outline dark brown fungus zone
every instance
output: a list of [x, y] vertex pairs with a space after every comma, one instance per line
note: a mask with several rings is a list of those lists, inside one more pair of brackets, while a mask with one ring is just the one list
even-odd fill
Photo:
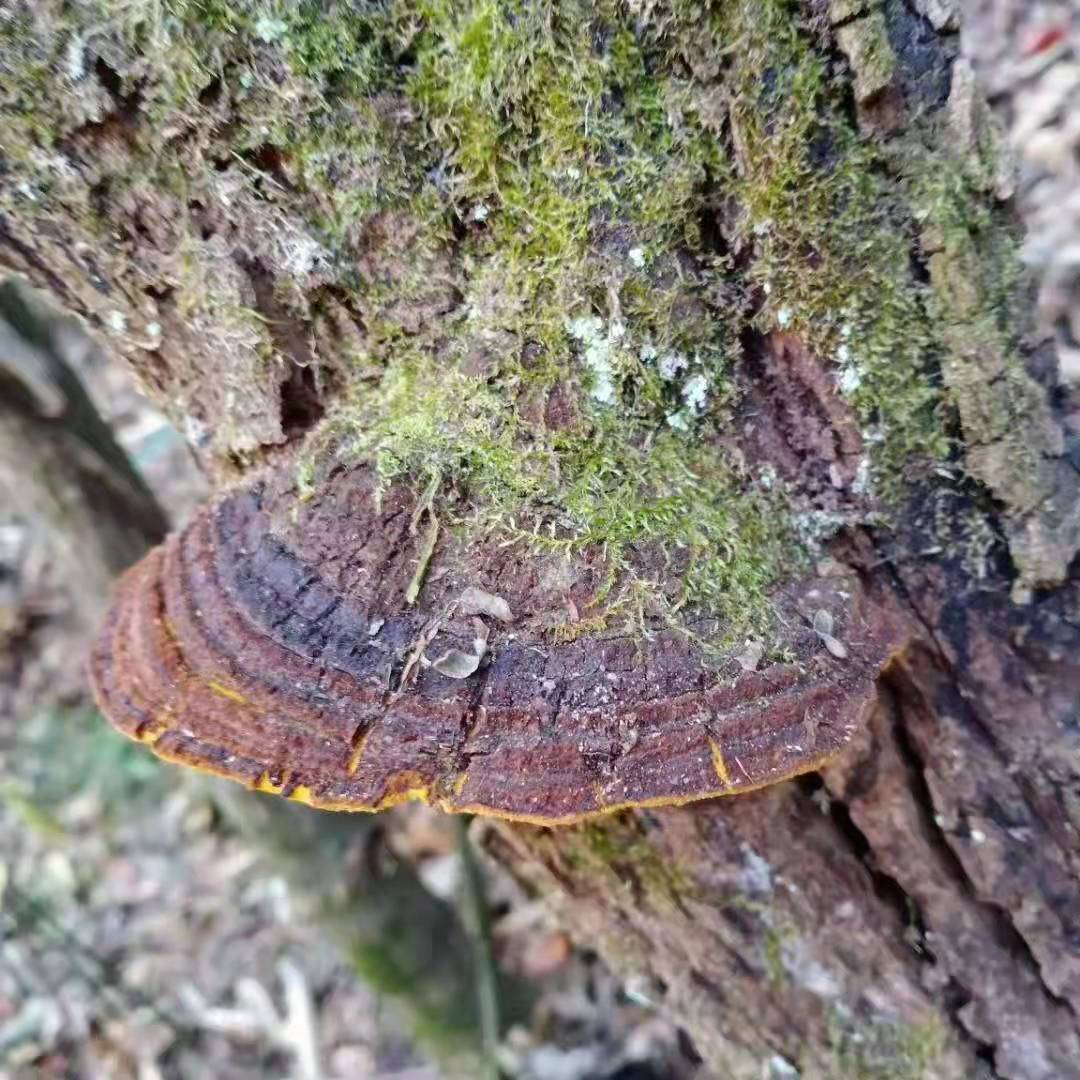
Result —
[[[362, 464], [331, 469], [310, 500], [300, 501], [285, 471], [220, 499], [126, 574], [92, 655], [92, 679], [99, 704], [115, 726], [162, 757], [325, 809], [374, 811], [416, 798], [450, 811], [487, 814], [546, 824], [565, 823], [626, 807], [674, 804], [751, 790], [817, 767], [853, 738], [873, 698], [875, 681], [896, 637], [852, 576], [813, 578], [777, 590], [777, 640], [718, 661], [682, 632], [593, 632], [567, 641], [566, 614], [584, 607], [604, 576], [600, 551], [568, 559], [472, 540], [416, 520], [414, 496], [393, 487], [377, 496], [375, 471]], [[835, 648], [822, 641], [823, 611]]]

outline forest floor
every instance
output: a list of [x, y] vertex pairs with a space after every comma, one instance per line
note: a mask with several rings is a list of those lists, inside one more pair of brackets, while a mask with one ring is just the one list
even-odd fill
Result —
[[[254, 842], [234, 813], [264, 800], [166, 766], [110, 731], [89, 700], [81, 667], [89, 629], [79, 615], [72, 570], [56, 558], [49, 538], [0, 507], [0, 1080], [31, 1078], [250, 1078], [430, 1080], [449, 1074], [428, 1039], [417, 1040], [409, 986], [365, 983], [322, 920], [327, 889], [304, 887], [304, 872], [288, 874], [270, 849]], [[505, 1025], [497, 1056], [504, 1075], [522, 1080], [677, 1080], [697, 1074], [677, 1032], [592, 957], [575, 950], [544, 904], [487, 866], [486, 897], [494, 955], [502, 973], [527, 988], [527, 1006]], [[123, 371], [92, 355], [82, 373], [96, 400], [175, 521], [183, 521], [205, 492], [180, 438], [135, 393]], [[462, 856], [459, 831], [450, 819], [421, 807], [406, 807], [358, 830], [367, 852], [416, 867], [416, 881], [441, 903], [461, 905]], [[15, 462], [6, 463], [8, 482], [18, 482]]]

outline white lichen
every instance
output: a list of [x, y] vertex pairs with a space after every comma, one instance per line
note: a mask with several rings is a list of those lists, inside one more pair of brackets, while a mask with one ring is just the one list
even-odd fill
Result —
[[681, 391], [681, 395], [685, 406], [692, 414], [699, 415], [704, 412], [708, 399], [708, 392], [710, 383], [708, 377], [701, 373], [697, 373], [689, 378], [684, 384]]
[[781, 962], [784, 970], [794, 983], [818, 997], [828, 1001], [834, 1000], [841, 995], [842, 987], [837, 978], [817, 959], [812, 946], [800, 938], [794, 936], [784, 939], [781, 948]]
[[79, 82], [86, 74], [85, 54], [85, 42], [80, 35], [74, 35], [67, 43], [64, 52], [64, 65], [67, 76], [73, 82]]
[[846, 515], [837, 511], [821, 510], [810, 510], [794, 514], [791, 520], [798, 536], [804, 545], [812, 549], [819, 547], [822, 542], [830, 538], [843, 526], [849, 522]]
[[873, 481], [872, 465], [869, 456], [864, 456], [860, 460], [856, 473], [851, 485], [853, 493], [860, 495], [867, 495], [872, 493]]
[[740, 845], [743, 865], [738, 874], [738, 883], [741, 892], [759, 895], [770, 894], [773, 890], [773, 873], [770, 864], [760, 855], [755, 851], [753, 847], [744, 841]]
[[275, 235], [280, 263], [288, 275], [304, 279], [315, 272], [327, 268], [332, 260], [329, 250], [303, 229], [290, 220], [284, 219]]
[[288, 25], [282, 20], [264, 15], [257, 20], [254, 29], [255, 36], [265, 43], [272, 43], [283, 37], [288, 29]]
[[679, 353], [672, 351], [661, 356], [658, 363], [659, 374], [667, 381], [673, 381], [682, 371], [686, 370], [688, 363], [686, 357]]
[[767, 1074], [770, 1078], [783, 1078], [798, 1077], [800, 1074], [798, 1069], [785, 1058], [778, 1054], [774, 1054], [766, 1063], [768, 1071]]
[[842, 368], [838, 380], [838, 385], [841, 392], [846, 396], [855, 392], [862, 385], [862, 373], [856, 364], [849, 364]]
[[583, 360], [592, 377], [591, 396], [599, 405], [613, 405], [617, 399], [612, 360], [613, 338], [603, 322], [597, 315], [585, 315], [569, 320], [566, 326], [568, 334], [581, 344]]

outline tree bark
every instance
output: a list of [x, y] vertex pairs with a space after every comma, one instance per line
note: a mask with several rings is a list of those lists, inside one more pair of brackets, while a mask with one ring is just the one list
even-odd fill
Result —
[[[936, 363], [918, 375], [943, 396], [947, 427], [963, 446], [947, 468], [966, 479], [946, 486], [931, 472], [900, 467], [891, 529], [861, 519], [829, 542], [829, 556], [859, 569], [867, 593], [906, 627], [906, 639], [882, 677], [877, 707], [855, 745], [821, 772], [744, 796], [675, 809], [639, 810], [564, 829], [492, 824], [484, 849], [558, 904], [571, 931], [685, 1027], [707, 1067], [719, 1076], [1080, 1078], [1080, 578], [1073, 558], [1080, 543], [1075, 455], [1063, 271], [1047, 254], [1035, 323], [1032, 287], [1003, 287], [994, 266], [1021, 213], [1037, 214], [1030, 185], [1016, 194], [1016, 173], [1032, 178], [1022, 100], [1053, 66], [1070, 29], [1053, 21], [1028, 27], [1024, 10], [987, 3], [961, 18], [948, 0], [834, 3], [786, 7], [796, 37], [842, 87], [851, 130], [877, 148], [904, 211], [879, 226], [910, 230], [908, 278], [931, 299]], [[320, 95], [341, 89], [338, 68], [297, 77], [297, 31], [262, 23], [244, 63], [226, 50], [193, 65], [190, 38], [177, 61], [166, 24], [69, 26], [52, 5], [7, 5], [12, 85], [3, 101], [11, 133], [1, 148], [0, 269], [24, 276], [103, 335], [186, 430], [212, 472], [224, 481], [287, 452], [322, 416], [375, 376], [366, 361], [388, 324], [400, 348], [456, 339], [469, 274], [457, 235], [437, 235], [378, 199], [347, 227], [314, 240], [312, 223], [338, 211], [333, 169], [316, 178], [282, 142], [278, 115], [267, 115], [262, 136], [251, 115], [271, 83], [303, 124], [317, 124]], [[806, 506], [847, 519], [832, 495], [861, 442], [821, 462], [810, 448], [847, 423], [835, 402], [836, 362], [765, 336], [751, 313], [741, 334], [740, 390], [759, 418], [750, 447], [793, 486], [818, 491]], [[771, 123], [765, 99], [732, 97], [731, 54], [693, 26], [712, 8], [704, 4], [678, 32], [685, 80], [703, 117], [746, 174], [748, 129]], [[905, 185], [917, 161], [943, 176], [959, 175], [960, 228]], [[383, 124], [415, 125], [417, 100], [382, 92], [364, 101]], [[339, 184], [359, 186], [369, 166], [381, 192], [394, 177], [369, 147], [359, 163], [341, 158]], [[713, 244], [747, 281], [764, 248], [718, 238]], [[706, 232], [739, 215], [698, 189]], [[179, 108], [169, 58], [198, 84]], [[786, 313], [750, 288], [755, 305], [783, 328]], [[33, 97], [35, 85], [64, 116], [44, 120]], [[527, 348], [529, 335], [507, 331], [500, 347]], [[481, 225], [485, 211], [456, 219], [459, 234]], [[775, 5], [745, 0], [749, 20]], [[997, 115], [986, 106], [986, 83], [996, 93]], [[803, 250], [809, 276], [820, 253]], [[484, 347], [462, 338], [484, 364]]]
[[499, 858], [521, 867], [564, 905], [566, 922], [628, 977], [648, 980], [658, 998], [687, 1024], [705, 1058], [725, 1076], [761, 1076], [761, 1063], [778, 1054], [810, 1076], [1072, 1076], [1076, 1070], [1077, 912], [1075, 785], [1067, 765], [1077, 698], [1077, 668], [1068, 661], [1077, 595], [1075, 583], [1030, 609], [1018, 610], [983, 584], [977, 591], [953, 567], [929, 561], [877, 579], [911, 618], [913, 639], [882, 678], [879, 702], [858, 747], [820, 774], [743, 797], [695, 807], [647, 812], [566, 834], [529, 828], [500, 828], [490, 841]]

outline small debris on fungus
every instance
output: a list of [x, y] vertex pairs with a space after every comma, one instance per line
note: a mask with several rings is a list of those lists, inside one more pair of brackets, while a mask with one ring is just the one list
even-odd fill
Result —
[[763, 644], [758, 641], [750, 641], [736, 659], [741, 668], [745, 671], [757, 671], [765, 652]]
[[473, 652], [469, 653], [453, 648], [431, 662], [431, 666], [442, 675], [454, 679], [465, 679], [476, 672], [483, 657], [483, 652]]
[[457, 612], [462, 615], [487, 615], [505, 624], [513, 623], [513, 615], [508, 603], [504, 598], [487, 592], [474, 586], [470, 586], [463, 591], [457, 602]]
[[813, 629], [829, 652], [838, 659], [843, 660], [848, 657], [848, 651], [845, 645], [833, 635], [832, 631], [834, 626], [833, 616], [826, 610], [820, 609], [815, 612], [813, 620]]

